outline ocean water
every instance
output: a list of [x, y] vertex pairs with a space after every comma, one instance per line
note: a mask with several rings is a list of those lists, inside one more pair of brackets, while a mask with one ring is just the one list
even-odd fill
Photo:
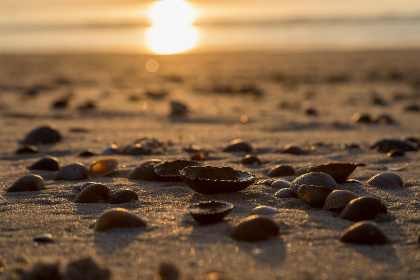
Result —
[[[191, 41], [184, 51], [199, 52], [241, 51], [246, 50], [266, 51], [275, 50], [284, 51], [377, 49], [420, 48], [420, 1], [404, 0], [395, 1], [357, 0], [351, 1], [321, 0], [317, 1], [309, 0], [202, 0], [200, 1], [188, 1], [196, 13], [195, 21], [189, 26], [193, 37], [188, 37], [189, 31], [170, 31], [154, 34], [161, 45], [170, 47], [183, 42]], [[156, 51], [147, 39], [153, 31], [150, 16], [150, 7], [158, 1], [108, 0], [0, 0], [0, 53], [103, 52], [152, 53]]]

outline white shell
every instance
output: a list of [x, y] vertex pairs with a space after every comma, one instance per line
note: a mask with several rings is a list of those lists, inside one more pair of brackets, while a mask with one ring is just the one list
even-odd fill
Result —
[[381, 173], [374, 176], [367, 181], [368, 184], [379, 188], [396, 188], [403, 187], [403, 181], [401, 177], [397, 174], [390, 172], [384, 172], [386, 173]]
[[325, 173], [321, 172], [310, 172], [312, 173], [307, 173], [300, 176], [294, 180], [291, 184], [290, 188], [292, 192], [293, 193], [297, 195], [299, 187], [297, 185], [301, 184], [306, 185], [310, 185], [328, 187], [332, 189], [336, 189], [337, 188], [337, 184], [335, 180], [329, 175]]
[[337, 209], [341, 209], [345, 207], [350, 201], [358, 197], [357, 196], [357, 195], [347, 190], [335, 190], [329, 194], [326, 199], [323, 208], [324, 210]]
[[291, 183], [285, 180], [278, 180], [274, 181], [271, 185], [272, 188], [282, 189], [286, 188], [290, 188], [291, 184]]
[[273, 215], [278, 213], [278, 210], [275, 208], [268, 206], [261, 205], [256, 207], [251, 211], [251, 214], [260, 215]]

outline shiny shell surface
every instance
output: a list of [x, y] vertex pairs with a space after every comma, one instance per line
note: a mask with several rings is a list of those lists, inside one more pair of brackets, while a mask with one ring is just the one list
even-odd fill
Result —
[[223, 151], [226, 152], [249, 152], [253, 151], [253, 149], [251, 145], [249, 143], [245, 142], [241, 139], [237, 139], [232, 141], [231, 141], [227, 147], [225, 147]]
[[274, 220], [269, 217], [260, 215], [253, 215], [244, 219], [238, 224], [234, 227], [231, 233], [231, 237], [236, 240], [250, 242], [254, 242], [263, 241], [278, 235], [280, 232], [280, 228]]
[[25, 138], [22, 142], [24, 144], [34, 145], [41, 144], [54, 144], [58, 142], [62, 139], [61, 135], [57, 129], [53, 126], [42, 126], [33, 130], [27, 134]]
[[98, 178], [103, 177], [113, 172], [117, 169], [118, 165], [118, 160], [112, 158], [109, 158], [101, 160], [95, 162], [90, 166], [89, 171], [89, 177], [92, 178]]
[[186, 167], [180, 171], [181, 178], [190, 188], [201, 194], [210, 194], [223, 193], [236, 192], [244, 189], [251, 185], [255, 181], [256, 177], [253, 175], [247, 172], [236, 170], [230, 167], [195, 166]]
[[377, 214], [382, 213], [387, 213], [387, 208], [383, 202], [379, 199], [374, 197], [363, 196], [352, 200], [348, 203], [346, 207], [341, 211], [340, 217], [344, 219], [353, 221], [372, 220], [376, 217]]
[[262, 205], [255, 207], [251, 212], [251, 214], [256, 215], [273, 215], [278, 213], [278, 210], [276, 208], [268, 206]]
[[118, 204], [128, 202], [134, 200], [138, 200], [138, 196], [137, 193], [131, 190], [125, 189], [127, 190], [120, 190], [115, 192], [111, 194], [107, 200], [107, 203], [114, 204]]
[[234, 208], [233, 204], [227, 202], [219, 201], [204, 201], [206, 202], [201, 202], [190, 205], [187, 209], [193, 218], [199, 223], [204, 225], [216, 223], [224, 219], [224, 217], [228, 215], [232, 210]]
[[354, 163], [326, 163], [328, 164], [324, 164], [315, 166], [311, 166], [308, 170], [308, 172], [322, 172], [327, 174], [331, 176], [336, 182], [337, 183], [345, 183], [349, 175], [355, 170], [358, 165]]
[[203, 165], [200, 162], [191, 160], [176, 160], [172, 161], [168, 161], [161, 163], [157, 164], [154, 168], [154, 172], [160, 176], [162, 181], [182, 181], [181, 177], [180, 176], [180, 172], [183, 168], [191, 166], [199, 166]]
[[347, 229], [342, 233], [340, 237], [340, 241], [343, 242], [363, 244], [378, 244], [380, 245], [388, 243], [388, 239], [386, 235], [375, 222], [371, 221], [361, 221], [356, 223]]
[[328, 187], [332, 189], [336, 189], [337, 188], [337, 184], [335, 180], [329, 175], [325, 173], [321, 172], [310, 172], [312, 173], [307, 173], [300, 176], [293, 181], [290, 188], [292, 192], [296, 195], [298, 194], [298, 185], [302, 184], [305, 185], [312, 185], [319, 186]]
[[116, 208], [105, 211], [101, 214], [98, 219], [95, 226], [95, 231], [104, 231], [115, 228], [125, 228], [140, 227], [144, 227], [147, 225], [145, 221], [129, 211], [123, 208]]
[[291, 184], [291, 183], [285, 180], [280, 180], [282, 179], [278, 180], [277, 180], [272, 183], [271, 186], [273, 188], [279, 189], [290, 188]]
[[29, 165], [28, 169], [37, 170], [44, 170], [55, 171], [59, 170], [59, 163], [57, 158], [53, 157], [46, 157], [37, 161], [30, 166]]
[[70, 164], [62, 168], [55, 174], [54, 179], [55, 180], [80, 180], [87, 179], [89, 175], [89, 170], [83, 164], [79, 163], [73, 163], [75, 164]]
[[155, 173], [154, 168], [157, 164], [162, 163], [162, 161], [157, 159], [153, 159], [148, 161], [144, 162], [137, 166], [128, 174], [128, 178], [131, 179], [138, 180], [155, 181], [159, 181], [162, 177]]
[[332, 191], [332, 189], [328, 187], [317, 186], [311, 185], [301, 185], [298, 190], [298, 196], [302, 202], [303, 201], [306, 204], [312, 207], [321, 207], [324, 205], [326, 198]]
[[5, 191], [10, 192], [14, 192], [35, 191], [44, 190], [46, 189], [44, 181], [42, 177], [38, 175], [28, 174], [29, 175], [25, 175], [13, 183], [11, 187], [10, 187]]
[[92, 203], [100, 201], [106, 201], [111, 194], [110, 188], [105, 185], [99, 183], [95, 183], [90, 185], [89, 185], [82, 190], [76, 197], [74, 202], [77, 203]]
[[357, 195], [347, 190], [333, 190], [327, 197], [325, 201], [325, 203], [323, 207], [324, 210], [341, 210], [352, 200], [358, 197], [357, 196]]
[[292, 166], [279, 164], [270, 169], [267, 173], [267, 176], [272, 177], [294, 176], [296, 173], [295, 169]]
[[402, 179], [398, 174], [390, 172], [384, 172], [386, 173], [381, 173], [374, 176], [367, 181], [368, 184], [375, 187], [387, 189], [388, 188], [399, 188], [403, 187], [403, 181]]
[[292, 192], [290, 188], [283, 188], [285, 189], [281, 189], [274, 194], [275, 197], [280, 198], [296, 198], [297, 195]]

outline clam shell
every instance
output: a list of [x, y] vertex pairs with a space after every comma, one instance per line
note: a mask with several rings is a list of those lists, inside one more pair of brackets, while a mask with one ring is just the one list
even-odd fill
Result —
[[181, 177], [180, 176], [180, 172], [183, 168], [191, 166], [201, 166], [201, 163], [197, 161], [187, 160], [176, 160], [172, 161], [168, 161], [161, 163], [157, 164], [154, 168], [154, 172], [161, 177], [161, 181], [182, 181]]
[[111, 194], [110, 188], [105, 185], [99, 183], [95, 183], [90, 185], [89, 185], [82, 190], [76, 197], [74, 202], [77, 203], [92, 203], [97, 202], [102, 200], [106, 201]]
[[153, 159], [152, 160], [144, 162], [141, 164], [137, 166], [128, 174], [128, 178], [131, 179], [138, 180], [157, 181], [161, 180], [161, 176], [155, 173], [154, 168], [157, 164], [162, 163], [162, 160]]
[[308, 185], [301, 185], [299, 188], [298, 192], [298, 196], [302, 202], [303, 201], [306, 204], [312, 207], [321, 207], [324, 205], [326, 198], [332, 191], [333, 190], [327, 187]]
[[137, 193], [131, 190], [125, 189], [127, 190], [121, 190], [117, 191], [110, 196], [107, 200], [108, 203], [113, 204], [118, 204], [128, 202], [132, 200], [138, 200], [138, 196]]
[[54, 179], [55, 180], [80, 180], [87, 179], [89, 175], [89, 171], [83, 164], [79, 163], [76, 163], [65, 166], [55, 174]]
[[353, 122], [358, 123], [373, 123], [373, 119], [370, 114], [364, 113], [355, 113], [351, 118]]
[[256, 207], [251, 211], [251, 214], [256, 215], [273, 215], [278, 213], [278, 210], [275, 208], [268, 206], [261, 205]]
[[298, 194], [298, 185], [302, 184], [305, 185], [312, 185], [319, 186], [328, 187], [332, 189], [336, 189], [337, 188], [337, 184], [335, 180], [329, 175], [325, 173], [321, 172], [310, 172], [312, 173], [307, 173], [300, 176], [293, 181], [290, 188], [292, 192], [296, 195]]
[[5, 191], [9, 192], [13, 192], [32, 191], [37, 191], [46, 189], [43, 178], [42, 177], [38, 175], [28, 174], [29, 175], [25, 175], [13, 183], [11, 187], [10, 187]]
[[253, 149], [251, 145], [249, 143], [245, 142], [241, 139], [238, 139], [231, 141], [227, 147], [225, 147], [223, 151], [226, 152], [251, 152]]
[[261, 164], [261, 163], [260, 159], [257, 156], [247, 155], [241, 160], [241, 163], [246, 165], [250, 164], [248, 165], [255, 164]]
[[28, 169], [41, 170], [46, 170], [55, 171], [59, 170], [59, 166], [58, 159], [54, 157], [46, 157], [37, 161], [30, 166], [29, 165]]
[[285, 180], [278, 180], [274, 181], [271, 185], [272, 189], [273, 188], [279, 189], [290, 188], [291, 184], [291, 183]]
[[95, 231], [105, 231], [109, 229], [117, 228], [146, 227], [146, 222], [141, 219], [134, 214], [125, 209], [121, 208], [115, 208], [106, 211], [100, 215], [96, 223], [95, 227]]
[[130, 146], [129, 146], [122, 152], [126, 155], [149, 155], [153, 152], [148, 148], [144, 147], [143, 145], [138, 143], [139, 144], [134, 144]]
[[262, 179], [258, 180], [256, 183], [255, 181], [255, 185], [258, 185], [271, 186], [272, 183], [276, 181], [276, 179]]
[[324, 210], [340, 210], [344, 208], [350, 201], [358, 197], [357, 196], [357, 195], [347, 190], [333, 190], [327, 197], [325, 201], [325, 203], [323, 207]]
[[174, 116], [179, 116], [187, 114], [189, 110], [188, 109], [187, 105], [183, 103], [177, 101], [173, 101], [171, 102], [170, 103], [170, 110], [171, 108], [170, 114]]
[[385, 205], [381, 200], [377, 198], [364, 196], [365, 197], [354, 198], [356, 199], [351, 200], [343, 210], [340, 215], [341, 218], [353, 221], [372, 220], [376, 217], [377, 214], [382, 213], [387, 213], [387, 209]]
[[397, 174], [390, 172], [384, 172], [386, 173], [381, 173], [374, 176], [367, 181], [368, 184], [379, 188], [398, 188], [403, 187], [403, 181], [401, 177]]
[[221, 201], [204, 201], [206, 202], [201, 202], [191, 205], [187, 208], [192, 217], [198, 222], [203, 225], [208, 224], [216, 223], [220, 221], [231, 212], [234, 207], [233, 204]]
[[176, 266], [174, 264], [165, 262], [161, 262], [158, 267], [156, 273], [155, 280], [179, 280], [180, 278], [180, 273]]
[[111, 158], [107, 158], [107, 159], [100, 160], [95, 162], [90, 166], [89, 171], [89, 176], [92, 178], [98, 178], [103, 177], [111, 173], [116, 170], [118, 165], [118, 161], [115, 159]]
[[80, 192], [81, 191], [88, 186], [94, 184], [96, 184], [96, 182], [87, 182], [80, 185], [77, 185], [73, 187], [73, 190], [76, 191]]
[[89, 149], [82, 151], [79, 153], [78, 154], [79, 157], [88, 157], [95, 156], [96, 154], [95, 152]]
[[336, 182], [337, 183], [345, 183], [349, 175], [355, 170], [358, 165], [354, 163], [329, 163], [325, 164], [316, 166], [311, 166], [308, 170], [308, 172], [322, 172], [327, 174], [331, 176]]
[[296, 175], [296, 171], [295, 170], [292, 166], [279, 164], [275, 166], [268, 171], [267, 176], [272, 177], [293, 176]]
[[33, 130], [27, 134], [25, 138], [22, 142], [24, 144], [34, 145], [41, 144], [54, 144], [60, 141], [62, 137], [61, 136], [61, 135], [55, 127], [56, 126], [42, 126]]
[[101, 154], [104, 155], [113, 155], [120, 154], [121, 152], [118, 146], [114, 144], [110, 145], [112, 146], [106, 147], [103, 149], [102, 148]]
[[308, 151], [307, 151], [303, 149], [299, 146], [295, 144], [289, 144], [284, 147], [284, 149], [280, 152], [282, 153], [286, 153], [296, 155], [303, 155], [308, 154]]
[[377, 142], [370, 147], [371, 149], [375, 149], [380, 152], [388, 153], [392, 150], [396, 150], [396, 149], [400, 150], [404, 152], [413, 151], [417, 151], [420, 149], [409, 142], [393, 139], [385, 139]]
[[274, 194], [275, 197], [282, 198], [295, 198], [296, 196], [297, 195], [293, 193], [290, 188], [283, 188], [285, 189], [281, 189]]
[[241, 241], [254, 242], [266, 240], [279, 234], [281, 230], [274, 220], [269, 217], [257, 215], [253, 215], [246, 218], [234, 227], [231, 236], [233, 239]]
[[210, 194], [223, 193], [236, 192], [246, 188], [254, 182], [256, 178], [255, 176], [247, 172], [236, 170], [230, 167], [190, 166], [181, 170], [180, 173], [182, 180], [192, 189], [201, 194]]
[[42, 234], [41, 234], [34, 236], [34, 242], [41, 243], [52, 243], [54, 242], [53, 235], [49, 233], [44, 233]]
[[369, 221], [362, 221], [354, 224], [341, 234], [340, 239], [341, 242], [357, 243], [366, 244], [384, 244], [388, 243], [388, 239], [386, 235], [378, 226], [375, 222]]
[[17, 149], [15, 153], [18, 154], [33, 154], [38, 153], [38, 150], [36, 146], [30, 145], [25, 145]]

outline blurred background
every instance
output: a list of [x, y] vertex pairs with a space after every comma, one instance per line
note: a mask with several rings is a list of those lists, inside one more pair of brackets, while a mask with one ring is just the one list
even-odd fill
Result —
[[360, 49], [395, 49], [420, 47], [420, 1], [406, 0], [354, 0], [350, 1], [324, 0], [169, 0], [158, 1], [139, 0], [0, 0], [0, 53], [52, 53], [95, 52], [166, 54], [190, 52], [263, 51], [351, 50]]

